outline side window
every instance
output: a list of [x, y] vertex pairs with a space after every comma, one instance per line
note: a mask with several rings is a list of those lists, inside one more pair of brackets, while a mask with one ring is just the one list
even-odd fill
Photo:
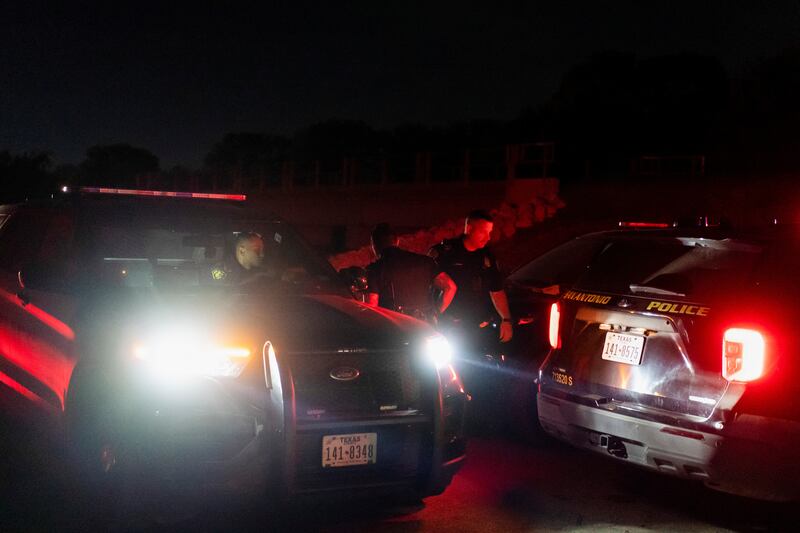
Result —
[[43, 238], [47, 225], [47, 218], [36, 212], [22, 210], [11, 214], [0, 231], [0, 268], [10, 272], [15, 272], [34, 259]]
[[53, 216], [53, 212], [26, 210], [21, 210], [9, 216], [0, 229], [0, 268], [12, 273], [17, 271], [27, 264], [39, 261], [55, 261], [65, 258], [72, 241], [72, 227], [71, 218], [63, 214]]

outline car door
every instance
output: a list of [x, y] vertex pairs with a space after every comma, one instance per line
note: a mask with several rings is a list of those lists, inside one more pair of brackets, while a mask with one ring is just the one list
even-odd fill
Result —
[[62, 261], [69, 255], [72, 243], [72, 219], [67, 213], [50, 209], [22, 207], [6, 215], [7, 219], [0, 230], [0, 408], [5, 416], [29, 417], [32, 412], [38, 414], [56, 414], [63, 410], [64, 395], [74, 363], [74, 332], [70, 324], [75, 311], [75, 301], [73, 297], [60, 291], [42, 290], [21, 287], [18, 273], [32, 265], [53, 264]]

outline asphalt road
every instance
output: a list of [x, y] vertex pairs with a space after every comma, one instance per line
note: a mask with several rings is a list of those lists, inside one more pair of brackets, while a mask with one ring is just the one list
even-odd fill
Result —
[[[468, 461], [445, 493], [421, 502], [387, 506], [385, 502], [370, 500], [344, 500], [328, 505], [298, 506], [278, 513], [268, 512], [259, 504], [249, 506], [217, 505], [198, 515], [159, 525], [139, 526], [148, 531], [314, 531], [337, 532], [362, 531], [425, 532], [592, 531], [752, 531], [797, 530], [800, 522], [796, 505], [772, 504], [738, 498], [708, 490], [701, 485], [654, 474], [596, 455], [553, 442], [533, 446], [499, 435], [485, 435], [470, 440]], [[42, 476], [3, 476], [4, 485], [0, 500], [0, 529], [53, 531], [70, 528], [64, 517], [69, 515], [70, 495], [51, 491]]]
[[505, 438], [491, 436], [473, 439], [470, 445], [468, 462], [443, 495], [426, 499], [416, 507], [395, 507], [384, 511], [366, 510], [359, 512], [324, 509], [316, 514], [297, 513], [284, 519], [280, 526], [295, 526], [300, 529], [336, 532], [353, 531], [429, 532], [588, 531], [735, 531], [796, 530], [799, 523], [796, 506], [763, 503], [717, 493], [697, 484], [660, 476], [592, 454], [551, 442], [535, 447]]

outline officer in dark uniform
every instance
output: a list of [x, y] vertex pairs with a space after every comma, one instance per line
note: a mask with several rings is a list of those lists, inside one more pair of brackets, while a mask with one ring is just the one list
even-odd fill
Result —
[[211, 277], [213, 281], [232, 285], [245, 283], [257, 276], [264, 259], [264, 240], [259, 234], [252, 232], [243, 232], [238, 235], [234, 247], [233, 260], [229, 259], [211, 269]]
[[[367, 303], [400, 312], [435, 324], [437, 314], [447, 309], [456, 291], [456, 286], [452, 279], [437, 266], [434, 260], [429, 257], [403, 250], [398, 247], [398, 237], [387, 224], [379, 224], [372, 230], [371, 241], [373, 250], [378, 259], [367, 267]], [[440, 290], [443, 296], [437, 306], [434, 301], [433, 294], [434, 289]]]
[[445, 240], [432, 248], [429, 254], [437, 263], [456, 283], [457, 291], [452, 303], [447, 309], [442, 318], [446, 325], [460, 329], [470, 336], [495, 322], [498, 314], [500, 319], [499, 336], [500, 343], [512, 340], [513, 332], [508, 302], [503, 286], [503, 280], [494, 257], [486, 247], [490, 239], [493, 223], [491, 215], [487, 211], [478, 210], [470, 213], [466, 219], [464, 234], [457, 238]]
[[498, 398], [503, 395], [506, 384], [502, 374], [486, 371], [498, 367], [503, 359], [501, 344], [511, 340], [513, 332], [507, 297], [503, 289], [503, 280], [494, 257], [487, 248], [493, 226], [491, 215], [484, 211], [473, 211], [467, 216], [463, 235], [457, 238], [445, 240], [431, 249], [429, 255], [435, 259], [440, 268], [450, 275], [457, 285], [457, 290], [454, 300], [440, 319], [439, 328], [455, 346], [459, 355], [456, 366], [466, 385], [476, 400], [472, 405], [470, 423], [475, 425], [473, 430], [495, 428], [503, 418], [503, 412], [498, 412]]

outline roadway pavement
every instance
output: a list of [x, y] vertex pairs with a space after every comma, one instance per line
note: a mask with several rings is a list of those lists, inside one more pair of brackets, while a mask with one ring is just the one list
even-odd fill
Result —
[[[222, 504], [210, 506], [206, 512], [160, 525], [139, 526], [140, 530], [156, 532], [191, 531], [320, 531], [334, 533], [356, 531], [385, 531], [401, 533], [439, 532], [596, 531], [630, 532], [649, 531], [689, 531], [693, 532], [797, 530], [800, 522], [796, 505], [765, 503], [721, 494], [694, 483], [662, 476], [620, 463], [601, 455], [573, 449], [552, 440], [533, 446], [497, 433], [474, 437], [469, 443], [467, 463], [444, 494], [413, 503], [389, 505], [384, 501], [347, 499], [329, 505], [297, 506], [279, 513], [269, 512], [267, 502], [258, 502], [246, 507]], [[70, 495], [57, 492], [47, 484], [46, 477], [5, 471], [0, 499], [0, 531], [62, 531], [76, 526], [65, 519], [70, 513]]]

